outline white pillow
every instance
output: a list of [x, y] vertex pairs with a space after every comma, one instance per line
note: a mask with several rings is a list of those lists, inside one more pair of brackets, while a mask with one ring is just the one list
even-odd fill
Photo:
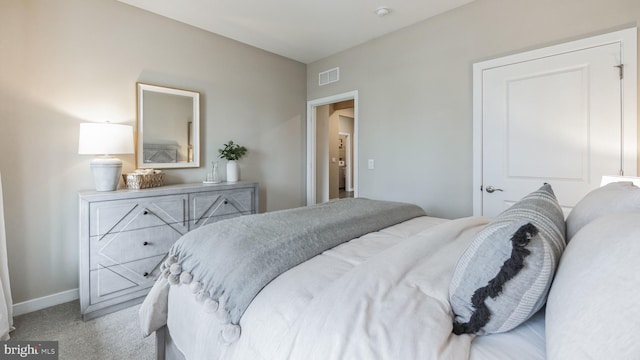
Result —
[[567, 246], [561, 258], [559, 266], [547, 300], [546, 315], [547, 360], [588, 359], [640, 359], [640, 273], [640, 212], [630, 212], [602, 216], [582, 228]]
[[634, 186], [632, 182], [615, 182], [593, 190], [577, 203], [567, 218], [566, 223], [566, 238], [568, 243], [572, 238], [580, 229], [591, 221], [601, 216], [613, 213], [632, 211], [640, 211], [640, 188]]

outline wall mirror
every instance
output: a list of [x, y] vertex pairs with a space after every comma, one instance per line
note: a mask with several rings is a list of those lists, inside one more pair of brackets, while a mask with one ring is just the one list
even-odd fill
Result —
[[179, 168], [200, 167], [199, 130], [200, 126], [199, 105], [199, 92], [165, 87], [141, 83], [137, 83], [137, 133], [136, 164], [137, 168]]

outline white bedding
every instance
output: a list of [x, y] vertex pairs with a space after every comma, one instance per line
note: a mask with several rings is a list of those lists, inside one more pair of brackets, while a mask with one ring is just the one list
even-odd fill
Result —
[[168, 325], [173, 341], [187, 359], [468, 359], [489, 359], [512, 358], [514, 352], [500, 353], [499, 349], [515, 351], [521, 359], [544, 359], [544, 315], [539, 314], [523, 325], [509, 333], [482, 337], [475, 340], [471, 335], [452, 335], [452, 315], [448, 300], [448, 287], [457, 260], [480, 228], [487, 223], [489, 219], [476, 217], [449, 221], [431, 217], [420, 217], [351, 241], [328, 251], [282, 274], [261, 291], [248, 308], [241, 320], [242, 334], [238, 342], [224, 346], [218, 339], [222, 324], [216, 317], [216, 313], [207, 313], [203, 304], [196, 301], [188, 286], [172, 286], [169, 293]]
[[524, 323], [509, 332], [474, 337], [471, 348], [470, 360], [512, 360], [516, 358], [519, 360], [541, 360], [546, 359], [545, 320], [545, 309], [544, 306], [541, 310]]

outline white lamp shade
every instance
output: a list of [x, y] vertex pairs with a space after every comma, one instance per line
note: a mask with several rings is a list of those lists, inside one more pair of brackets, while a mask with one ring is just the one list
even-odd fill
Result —
[[106, 123], [81, 123], [80, 128], [78, 154], [102, 155], [113, 154], [130, 154], [134, 153], [133, 135], [133, 127], [129, 125]]

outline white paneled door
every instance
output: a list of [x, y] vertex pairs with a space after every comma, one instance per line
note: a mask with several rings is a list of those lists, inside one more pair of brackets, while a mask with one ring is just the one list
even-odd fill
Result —
[[[625, 170], [627, 175], [636, 175], [636, 150], [625, 152], [625, 141], [636, 142], [636, 114], [625, 113], [625, 81], [636, 81], [634, 55], [632, 63], [625, 63], [624, 51], [629, 51], [621, 41], [597, 41], [591, 44], [535, 53], [528, 57], [517, 57], [498, 66], [485, 67], [481, 70], [481, 147], [475, 147], [476, 151], [481, 149], [481, 185], [481, 210], [483, 215], [494, 216], [546, 182], [551, 184], [566, 214], [588, 192], [598, 186], [602, 175], [613, 175]], [[624, 75], [624, 69], [633, 74], [633, 80]], [[633, 131], [633, 137], [630, 141], [624, 134]], [[635, 93], [630, 101], [637, 102]], [[634, 118], [624, 120], [627, 115]]]

